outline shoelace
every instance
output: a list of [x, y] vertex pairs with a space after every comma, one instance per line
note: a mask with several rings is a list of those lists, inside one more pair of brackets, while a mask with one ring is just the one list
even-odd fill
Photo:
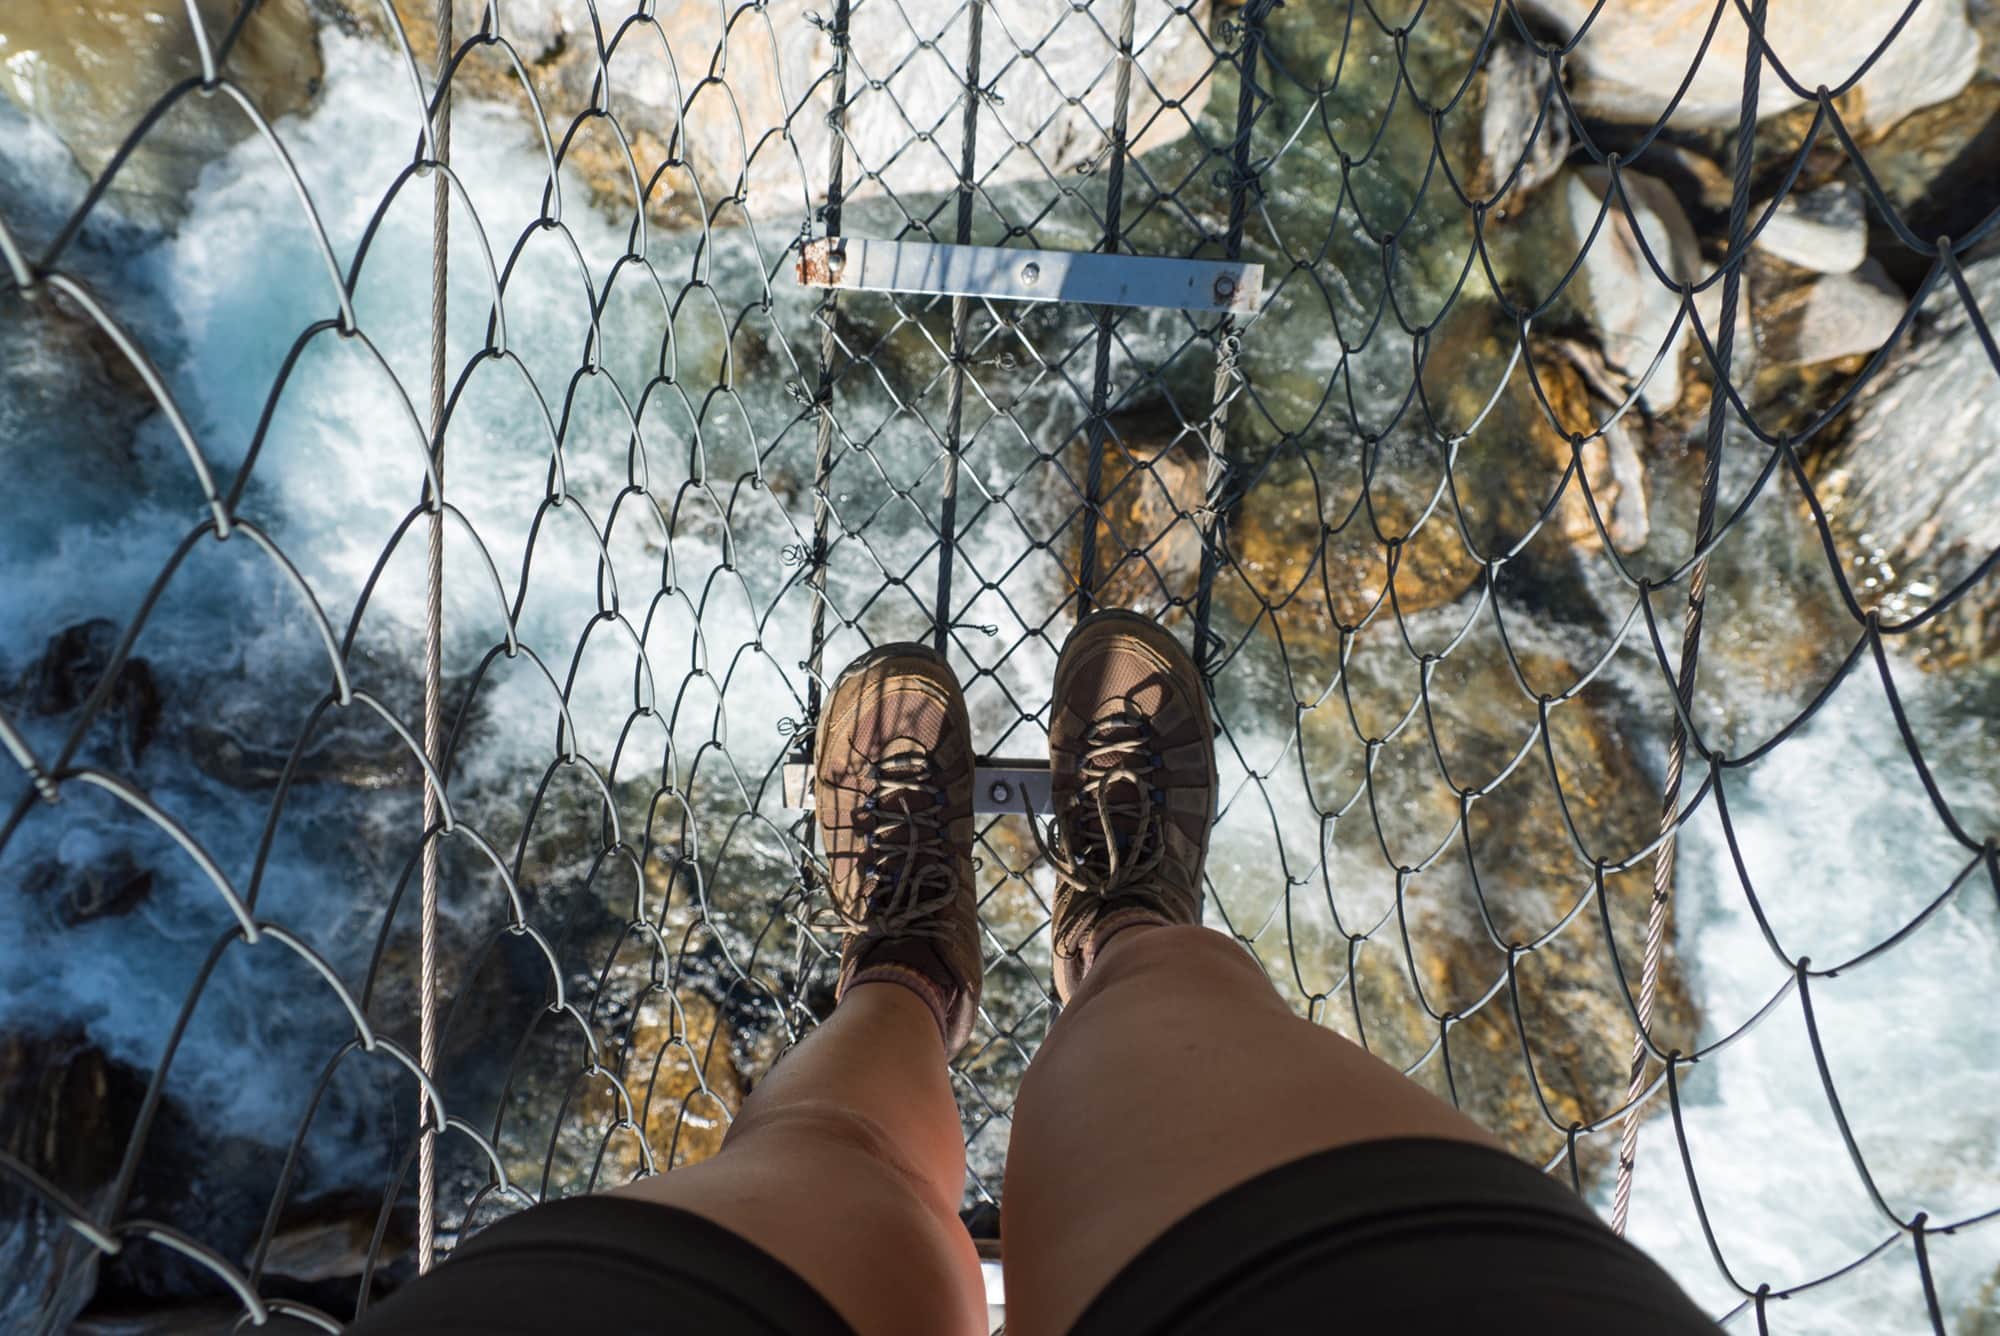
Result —
[[[951, 906], [957, 878], [955, 851], [948, 846], [945, 833], [945, 794], [934, 782], [932, 757], [915, 754], [887, 758], [872, 767], [873, 788], [861, 809], [870, 817], [859, 862], [862, 890], [851, 911], [836, 903], [833, 929], [849, 936], [930, 936], [942, 939], [955, 935], [948, 925], [933, 921]], [[930, 797], [930, 805], [913, 810], [912, 799]]]
[[[1055, 816], [1045, 837], [1038, 823], [1030, 822], [1036, 843], [1060, 882], [1072, 889], [1072, 907], [1053, 946], [1059, 954], [1074, 955], [1109, 903], [1130, 895], [1158, 871], [1165, 855], [1163, 795], [1157, 791], [1151, 773], [1159, 768], [1150, 721], [1137, 713], [1125, 712], [1094, 720], [1085, 733], [1076, 797]], [[1111, 793], [1122, 785], [1132, 796], [1113, 802]], [[1096, 818], [1094, 825], [1079, 819], [1079, 809]], [[1118, 833], [1121, 827], [1131, 833], [1123, 848]]]

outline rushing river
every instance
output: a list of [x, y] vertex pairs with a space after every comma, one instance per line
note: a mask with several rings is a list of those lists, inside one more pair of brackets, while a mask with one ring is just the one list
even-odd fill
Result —
[[[651, 794], [664, 766], [703, 809], [665, 837], [707, 868], [715, 949], [778, 971], [795, 945], [761, 939], [792, 872], [774, 769], [805, 706], [811, 598], [789, 553], [810, 533], [818, 329], [784, 252], [795, 228], [652, 231], [649, 250], [664, 291], [629, 267], [612, 287], [593, 343], [582, 267], [601, 295], [629, 231], [568, 181], [561, 232], [524, 232], [541, 207], [545, 160], [512, 109], [467, 100], [457, 107], [453, 158], [507, 285], [508, 360], [483, 360], [466, 375], [446, 438], [447, 494], [487, 546], [502, 592], [461, 530], [447, 539], [445, 677], [458, 690], [504, 638], [503, 598], [542, 665], [502, 658], [489, 669], [451, 780], [467, 822], [520, 867], [533, 923], [559, 938], [577, 897], [630, 898], [634, 873], [585, 886], [553, 845], [598, 838], [582, 773], [557, 770], [547, 820], [522, 830], [550, 764], [570, 746], [605, 772], [629, 840], [663, 817]], [[380, 723], [344, 721], [337, 780], [297, 786], [265, 845], [271, 790], [188, 759], [217, 735], [282, 758], [331, 683], [324, 644], [290, 582], [248, 541], [199, 541], [136, 642], [162, 700], [159, 734], [128, 772], [255, 898], [257, 916], [292, 927], [358, 995], [419, 833], [418, 791], [394, 768], [398, 743]], [[377, 559], [420, 495], [429, 331], [429, 181], [413, 181], [383, 218], [354, 293], [355, 317], [382, 359], [327, 330], [297, 358], [239, 507], [293, 562], [339, 636], [374, 578], [350, 662], [358, 686], [415, 720], [425, 574], [419, 524], [378, 574]], [[1219, 906], [1295, 1000], [1340, 991], [1345, 951], [1314, 869], [1329, 869], [1346, 927], [1387, 914], [1397, 891], [1363, 803], [1336, 824], [1320, 818], [1360, 789], [1366, 749], [1327, 741], [1343, 695], [1413, 691], [1416, 668], [1384, 632], [1361, 646], [1342, 677], [1336, 651], [1277, 642], [1225, 604], [1217, 625], [1243, 642], [1217, 683], [1232, 729], [1213, 867]], [[0, 1013], [8, 1030], [79, 1029], [112, 1060], [152, 1072], [199, 967], [232, 919], [218, 891], [162, 834], [104, 795], [71, 788], [60, 806], [30, 810], [0, 854]], [[2000, 915], [1976, 873], [1941, 911], [1889, 953], [1812, 986], [1811, 1000], [1846, 1120], [1892, 1208], [1952, 1219], [2000, 1202]], [[152, 353], [224, 490], [244, 460], [298, 333], [337, 314], [336, 291], [266, 146], [251, 140], [211, 165], [172, 236], [93, 224], [68, 261]], [[1778, 940], [1822, 969], [1877, 943], [1920, 912], [1962, 869], [1865, 660], [1810, 725], [1727, 785], [1738, 850]], [[125, 445], [95, 420], [31, 403], [32, 365], [0, 382], [13, 478], [0, 557], [0, 685], [23, 678], [55, 632], [100, 617], [124, 626], [206, 508], [179, 440], [157, 413]], [[1892, 1232], [1848, 1163], [1792, 994], [1742, 1040], [1681, 1075], [1686, 1139], [1717, 1241], [1739, 1281], [1782, 1287], [1848, 1263]], [[959, 576], [956, 646], [973, 666], [976, 726], [998, 751], [1031, 752], [1066, 591], [1056, 527], [1075, 496], [1049, 454], [974, 401]], [[260, 1212], [315, 1081], [352, 1026], [323, 983], [288, 954], [227, 950], [182, 1040], [164, 1089], [192, 1126], [251, 1149], [234, 1157]], [[860, 534], [837, 545], [828, 571], [831, 602], [878, 639], [925, 630], [912, 596], [937, 580], [925, 491], [938, 481], [929, 421], [864, 380], [844, 384], [842, 431], [870, 448], [842, 454], [831, 491]], [[382, 44], [325, 32], [326, 83], [313, 109], [279, 126], [344, 270], [410, 150], [412, 119]], [[1682, 836], [1676, 928], [1705, 1042], [1733, 1032], [1788, 981], [1751, 913], [1711, 800]], [[1408, 342], [1342, 363], [1326, 311], [1368, 305], [1354, 290], [1302, 298], [1299, 279], [1245, 353], [1280, 430], [1297, 429], [1334, 364], [1363, 417], [1397, 401]], [[353, 1058], [333, 1075], [306, 1137], [302, 1181], [318, 1192], [384, 1186], [407, 1143], [415, 1093], [388, 1062]], [[1891, 662], [1933, 774], [1965, 820], [2000, 809], [1991, 682]], [[1689, 1200], [1669, 1122], [1645, 1124], [1630, 1229], [1714, 1312], [1732, 1308]], [[1902, 1241], [1858, 1273], [1774, 1309], [1772, 1330], [1869, 1333], [1928, 1329], [1915, 1264]], [[45, 131], [0, 110], [0, 215], [32, 244], [46, 238], [85, 183]], [[1602, 709], [1634, 760], [1624, 782], [1656, 796], [1668, 715], [1641, 631], [1612, 659]], [[988, 911], [1020, 971], [996, 970], [991, 1011], [1030, 1046], [1047, 1016], [1032, 975], [1048, 963], [1028, 875], [1004, 883]], [[64, 927], [26, 887], [38, 868], [84, 869], [123, 850], [157, 871], [151, 893], [131, 912]], [[1788, 720], [1811, 689], [1779, 690], [1724, 649], [1706, 689], [1741, 750]], [[996, 338], [985, 387], [1024, 428], [1074, 429], [1078, 404], [1059, 373], [1038, 375]], [[491, 288], [470, 216], [454, 214], [449, 363], [455, 376], [487, 341]], [[2000, 1232], [1988, 1227], [1928, 1245], [1947, 1321], [1992, 1301]], [[454, 949], [494, 931], [504, 899], [493, 869], [454, 845], [444, 906]], [[974, 1170], [997, 1189], [1006, 1120], [981, 1106], [1019, 1072], [1002, 1044], [967, 1087]], [[1586, 664], [1621, 614], [1510, 626], [1526, 651]], [[874, 325], [888, 382], [923, 383], [932, 318]], [[1118, 366], [1168, 361], [1188, 334], [1172, 320], [1133, 317]], [[1341, 183], [1300, 169], [1273, 191], [1280, 219], [1332, 209]], [[1390, 828], [1434, 837], [1435, 805], [1383, 775]], [[42, 1236], [18, 1218], [0, 1241], [0, 1277], [47, 1266]], [[1458, 272], [1417, 226], [1410, 280], [1436, 301]], [[1019, 337], [1043, 350], [1074, 345], [1088, 322], [1026, 317]], [[1735, 616], [1785, 588], [1745, 565], [1723, 594]], [[1686, 519], [1657, 502], [1660, 568], [1687, 551]], [[1475, 719], [1487, 698], [1471, 688], [1440, 706], [1446, 727]], [[30, 745], [54, 751], [68, 721], [21, 718]], [[636, 474], [670, 513], [658, 523], [621, 495]], [[565, 505], [548, 509], [551, 435], [561, 432]], [[393, 980], [370, 1007], [392, 1034], [411, 1028], [396, 1006]], [[1744, 531], [1773, 551], [1795, 525], [1782, 517]], [[1441, 634], [1465, 621], [1467, 602], [1411, 624]], [[492, 1096], [492, 1072], [467, 1058], [468, 1100]], [[1001, 862], [1026, 836], [1007, 824], [982, 853]], [[1315, 430], [1331, 460], [1343, 445], [1335, 411]], [[862, 644], [847, 631], [829, 640], [829, 668]], [[673, 383], [631, 399], [665, 363]], [[575, 376], [593, 345], [606, 375]], [[565, 719], [546, 672], [569, 684]]]

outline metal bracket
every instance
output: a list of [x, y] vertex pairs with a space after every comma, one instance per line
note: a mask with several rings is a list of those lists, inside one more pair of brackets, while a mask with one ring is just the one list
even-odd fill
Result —
[[[1050, 773], [1046, 759], [981, 758], [975, 762], [974, 812], [978, 814], [1021, 815], [1025, 809], [1046, 816], [1050, 805]], [[813, 766], [810, 757], [796, 752], [782, 766], [783, 795], [787, 809], [810, 810], [813, 806], [812, 780]]]
[[1261, 294], [1263, 267], [1256, 263], [924, 243], [830, 236], [806, 244], [797, 267], [798, 283], [805, 286], [1036, 302], [1057, 302], [1215, 312], [1254, 311]]

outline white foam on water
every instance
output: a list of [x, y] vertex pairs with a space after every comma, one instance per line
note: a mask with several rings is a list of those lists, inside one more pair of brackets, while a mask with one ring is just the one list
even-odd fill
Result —
[[[1976, 871], [1954, 900], [1887, 954], [1811, 986], [1813, 1012], [1840, 1103], [1875, 1184], [1901, 1219], [1926, 1210], [1933, 1225], [1994, 1208], [2000, 1193], [2000, 1016], [1991, 1003], [2000, 987], [2000, 926], [1991, 885]], [[1949, 884], [1970, 855], [1948, 838], [1908, 759], [1878, 682], [1865, 663], [1807, 727], [1758, 764], [1726, 780], [1729, 815], [1751, 882], [1787, 955], [1830, 969], [1897, 931]], [[1739, 1283], [1783, 1289], [1846, 1265], [1895, 1230], [1871, 1200], [1841, 1140], [1814, 1062], [1798, 997], [1792, 996], [1740, 1041], [1680, 1076], [1687, 1143], [1718, 1245]], [[1677, 897], [1681, 954], [1691, 967], [1708, 1043], [1739, 1027], [1785, 984], [1791, 972], [1759, 930], [1711, 801], [1690, 823], [1681, 842]], [[1692, 1206], [1670, 1124], [1661, 1118], [1644, 1124], [1629, 1235], [1661, 1260], [1708, 1309], [1725, 1312], [1740, 1298], [1717, 1274]], [[1771, 1308], [1771, 1330], [1831, 1333], [1930, 1331], [1912, 1247], [1901, 1241], [1862, 1271]], [[2000, 804], [2000, 786], [1977, 719], [1941, 727], [1929, 705], [1944, 689], [1902, 663], [1896, 673], [1948, 796], [1971, 829]], [[2000, 1267], [2000, 1234], [1978, 1229], [1930, 1244], [1943, 1314], [1954, 1323]]]

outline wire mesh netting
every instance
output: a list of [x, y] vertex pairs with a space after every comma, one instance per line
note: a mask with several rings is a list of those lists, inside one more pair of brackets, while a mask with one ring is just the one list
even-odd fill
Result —
[[[1223, 785], [1205, 906], [1302, 1013], [1354, 1037], [1566, 1179], [1742, 1330], [1992, 1330], [2000, 1265], [2000, 985], [1999, 484], [1995, 456], [1995, 22], [1984, 4], [1309, 0], [636, 3], [137, 0], [8, 14], [0, 162], [0, 421], [6, 428], [0, 1098], [5, 1323], [36, 1331], [136, 1314], [337, 1325], [461, 1236], [521, 1207], [709, 1156], [748, 1089], [829, 1010], [839, 942], [818, 924], [813, 829], [780, 783], [832, 674], [870, 644], [934, 640], [965, 682], [982, 754], [1034, 757], [1065, 630], [1094, 605], [1153, 612], [1198, 650], [1216, 715]], [[1261, 262], [1263, 295], [1244, 315], [810, 289], [793, 276], [804, 245], [827, 236]], [[983, 1012], [953, 1071], [968, 1149], [967, 1209], [999, 1201], [1014, 1088], [1050, 1022], [1050, 894], [1026, 815], [980, 818]]]

